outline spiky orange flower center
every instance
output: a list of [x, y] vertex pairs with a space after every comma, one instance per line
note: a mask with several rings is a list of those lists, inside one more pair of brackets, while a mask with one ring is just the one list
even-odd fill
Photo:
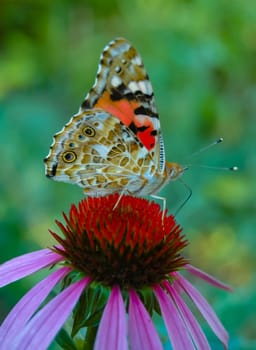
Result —
[[173, 216], [165, 216], [162, 221], [162, 213], [158, 204], [139, 198], [128, 196], [123, 196], [115, 209], [114, 207], [118, 200], [118, 194], [105, 197], [84, 199], [80, 202], [78, 207], [72, 205], [69, 216], [64, 215], [66, 225], [56, 221], [64, 236], [64, 239], [55, 233], [51, 232], [64, 249], [55, 247], [55, 251], [63, 255], [65, 259], [74, 269], [82, 272], [97, 281], [110, 286], [117, 284], [125, 288], [139, 288], [161, 282], [169, 273], [177, 270], [186, 264], [186, 260], [180, 255], [180, 250], [186, 246], [187, 242], [181, 234], [181, 229], [176, 223]]

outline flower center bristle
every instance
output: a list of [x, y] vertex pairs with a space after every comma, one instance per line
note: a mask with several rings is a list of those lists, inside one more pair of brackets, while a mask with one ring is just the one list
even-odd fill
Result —
[[161, 282], [170, 273], [179, 269], [188, 262], [180, 254], [180, 250], [186, 246], [187, 242], [181, 234], [181, 230], [172, 216], [165, 216], [162, 222], [162, 213], [158, 204], [139, 198], [128, 196], [123, 196], [115, 209], [113, 209], [118, 199], [118, 194], [97, 198], [89, 198], [81, 201], [78, 208], [73, 205], [70, 210], [69, 217], [65, 216], [66, 226], [57, 221], [57, 223], [66, 238], [62, 238], [53, 232], [52, 234], [65, 250], [54, 249], [64, 256], [67, 262], [75, 269], [84, 273], [96, 281], [108, 286], [118, 285], [124, 288], [139, 288]]

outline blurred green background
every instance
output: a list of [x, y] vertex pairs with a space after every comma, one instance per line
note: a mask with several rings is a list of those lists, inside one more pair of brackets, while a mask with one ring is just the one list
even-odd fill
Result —
[[[47, 228], [55, 229], [54, 219], [61, 218], [61, 211], [68, 211], [71, 202], [77, 203], [83, 196], [81, 189], [71, 185], [47, 180], [44, 174], [43, 158], [47, 155], [53, 134], [61, 128], [77, 110], [85, 95], [94, 82], [100, 53], [108, 41], [118, 36], [123, 36], [132, 42], [142, 56], [154, 88], [164, 136], [167, 159], [184, 164], [194, 164], [182, 179], [193, 190], [193, 196], [177, 216], [191, 243], [186, 252], [193, 264], [234, 286], [234, 293], [221, 292], [195, 280], [198, 287], [211, 303], [230, 334], [230, 349], [255, 349], [256, 345], [255, 238], [256, 154], [255, 149], [256, 127], [256, 2], [245, 0], [182, 0], [111, 0], [107, 1], [93, 0], [62, 1], [38, 0], [1, 0], [0, 23], [0, 138], [3, 144], [0, 171], [0, 262], [30, 251], [51, 245], [52, 241]], [[37, 274], [0, 290], [0, 320], [17, 301], [42, 275]], [[175, 211], [188, 195], [186, 188], [180, 182], [172, 182], [162, 193], [167, 199], [167, 205], [170, 212]], [[188, 158], [194, 152], [219, 137], [224, 136], [224, 143], [213, 148], [196, 157]], [[240, 168], [239, 172], [219, 171], [201, 168], [198, 164], [225, 167], [236, 165]], [[214, 350], [222, 348], [205, 325], [207, 334]]]

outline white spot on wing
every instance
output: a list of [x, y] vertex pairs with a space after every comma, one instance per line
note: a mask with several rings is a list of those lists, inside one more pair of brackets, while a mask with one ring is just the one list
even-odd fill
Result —
[[128, 85], [128, 87], [131, 91], [135, 93], [135, 92], [139, 90], [139, 88], [138, 84], [134, 81], [130, 81]]
[[132, 64], [141, 66], [142, 65], [143, 65], [142, 61], [140, 56], [136, 56], [131, 60]]
[[106, 158], [109, 151], [109, 148], [101, 144], [95, 144], [93, 147], [100, 155], [102, 158]]
[[113, 87], [117, 87], [121, 85], [122, 83], [122, 81], [118, 76], [114, 75], [111, 80], [111, 84]]
[[134, 94], [136, 91], [140, 91], [145, 94], [150, 95], [151, 95], [153, 91], [152, 92], [152, 87], [149, 81], [147, 80], [143, 80], [145, 81], [134, 82], [136, 81], [130, 81], [128, 85], [128, 87]]
[[145, 81], [139, 81], [138, 84], [140, 91], [141, 91], [145, 94], [151, 95], [152, 93], [152, 88], [150, 82], [147, 80], [143, 80]]
[[113, 46], [110, 48], [110, 52], [113, 57], [115, 57], [119, 55], [124, 52], [128, 51], [130, 48], [130, 44], [128, 42], [124, 42], [122, 43], [118, 43], [118, 45], [117, 46]]

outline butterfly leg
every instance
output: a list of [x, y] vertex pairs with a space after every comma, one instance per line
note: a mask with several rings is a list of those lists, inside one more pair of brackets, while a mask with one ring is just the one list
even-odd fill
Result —
[[174, 216], [175, 214], [175, 218], [177, 215], [187, 202], [188, 202], [192, 195], [192, 190], [183, 180], [179, 179], [178, 180], [179, 182], [183, 184], [188, 191], [188, 195], [175, 212]]
[[121, 199], [125, 192], [126, 191], [122, 191], [119, 195], [119, 196], [112, 210], [115, 210], [120, 202]]
[[164, 221], [164, 216], [166, 212], [166, 199], [167, 198], [163, 197], [157, 195], [151, 194], [150, 196], [155, 199], [161, 200], [163, 204], [162, 209], [162, 225]]

